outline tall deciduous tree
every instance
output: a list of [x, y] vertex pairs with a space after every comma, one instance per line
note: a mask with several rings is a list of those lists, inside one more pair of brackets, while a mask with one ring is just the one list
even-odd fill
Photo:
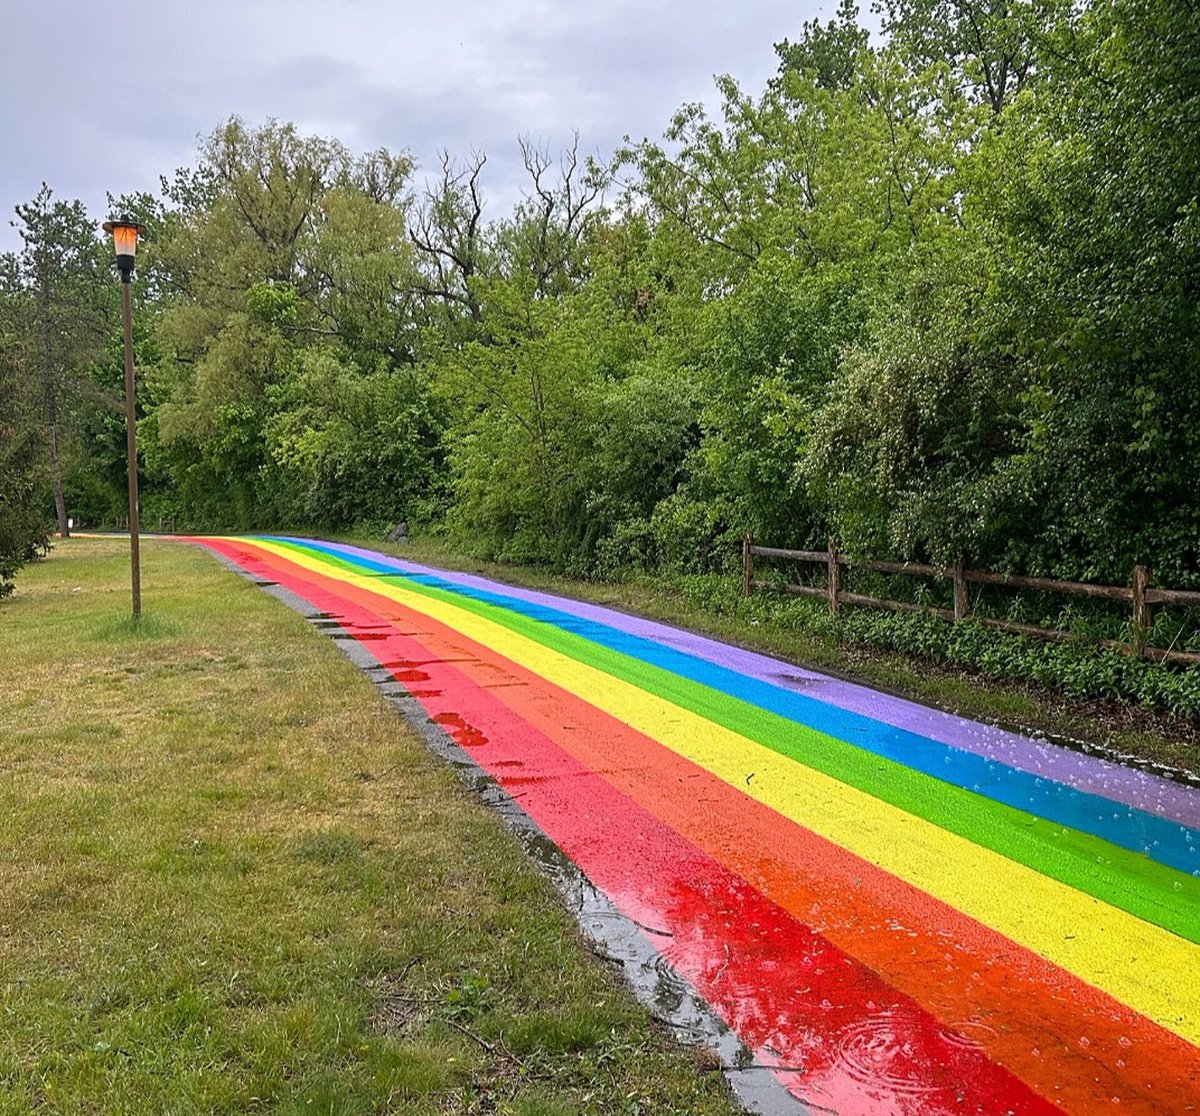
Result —
[[823, 26], [816, 18], [803, 24], [800, 38], [794, 44], [786, 39], [776, 45], [775, 50], [781, 61], [781, 69], [805, 74], [819, 87], [830, 90], [849, 89], [858, 78], [862, 54], [869, 50], [869, 33], [859, 22], [859, 7], [853, 0], [841, 0], [836, 15]]
[[1064, 0], [881, 0], [878, 7], [883, 17], [883, 27], [895, 47], [906, 56], [914, 70], [948, 62], [963, 88], [998, 115], [1035, 74], [1055, 25], [1071, 11], [1072, 5]]
[[[557, 160], [525, 140], [519, 145], [528, 175], [527, 192], [510, 217], [470, 231], [477, 223], [474, 178], [444, 180], [435, 205], [422, 216], [414, 236], [438, 279], [454, 277], [448, 301], [466, 309], [472, 328], [447, 337], [434, 351], [441, 388], [457, 412], [453, 450], [462, 521], [501, 545], [509, 554], [528, 553], [542, 540], [577, 540], [579, 522], [579, 461], [587, 446], [586, 429], [590, 408], [588, 385], [593, 367], [574, 300], [588, 281], [588, 238], [604, 217], [601, 201], [608, 171], [580, 155], [578, 138]], [[466, 292], [466, 300], [455, 298], [454, 289]], [[429, 232], [437, 231], [443, 239], [430, 241]]]
[[[234, 117], [203, 142], [199, 168], [179, 172], [165, 185], [171, 210], [148, 264], [167, 297], [157, 335], [161, 356], [149, 388], [156, 405], [146, 431], [148, 460], [175, 485], [185, 517], [240, 526], [288, 519], [328, 525], [344, 523], [355, 500], [367, 493], [370, 468], [383, 465], [376, 482], [388, 498], [368, 500], [361, 514], [383, 519], [428, 485], [430, 428], [434, 421], [425, 378], [413, 371], [419, 332], [419, 279], [407, 227], [410, 158], [381, 149], [356, 157], [337, 141], [302, 135], [293, 125], [273, 121], [253, 129]], [[382, 437], [401, 437], [404, 446], [373, 445]]]

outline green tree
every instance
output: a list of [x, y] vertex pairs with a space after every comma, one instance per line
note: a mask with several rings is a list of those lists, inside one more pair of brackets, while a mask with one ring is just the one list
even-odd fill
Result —
[[[356, 158], [336, 141], [303, 136], [291, 125], [272, 121], [256, 130], [233, 118], [204, 141], [199, 168], [179, 172], [165, 186], [172, 211], [150, 261], [166, 297], [156, 338], [160, 354], [148, 388], [153, 412], [146, 424], [147, 457], [157, 474], [170, 477], [186, 519], [216, 524], [245, 526], [320, 512], [320, 523], [352, 522], [358, 517], [344, 499], [328, 499], [332, 478], [345, 475], [347, 445], [359, 446], [363, 464], [392, 462], [392, 470], [423, 461], [431, 410], [404, 432], [411, 455], [363, 445], [371, 435], [361, 419], [340, 426], [329, 409], [331, 369], [339, 369], [344, 414], [361, 413], [363, 397], [394, 401], [403, 410], [412, 381], [418, 334], [413, 247], [406, 236], [408, 157], [378, 150]], [[409, 493], [411, 480], [386, 473], [376, 478], [380, 488]], [[354, 377], [372, 379], [359, 389]]]
[[[529, 177], [529, 191], [510, 217], [469, 232], [477, 218], [477, 188], [469, 178], [465, 192], [450, 179], [450, 192], [440, 196], [454, 208], [433, 227], [426, 216], [417, 234], [437, 282], [452, 278], [455, 285], [443, 299], [467, 312], [469, 329], [442, 337], [431, 350], [441, 388], [454, 414], [449, 448], [459, 502], [458, 524], [509, 556], [562, 558], [577, 544], [581, 529], [580, 464], [585, 448], [594, 364], [589, 358], [587, 334], [574, 300], [588, 280], [587, 245], [590, 233], [604, 218], [599, 203], [607, 172], [579, 156], [578, 142], [562, 154], [557, 166], [545, 152], [523, 141], [520, 148]], [[458, 239], [427, 240], [430, 226]], [[467, 273], [455, 259], [472, 263]]]
[[[949, 252], [962, 236], [959, 165], [978, 127], [977, 115], [941, 67], [910, 73], [897, 52], [866, 50], [865, 36], [852, 35], [853, 9], [846, 8], [830, 32], [810, 26], [798, 47], [781, 44], [781, 73], [757, 101], [726, 80], [723, 120], [718, 126], [690, 107], [677, 114], [664, 146], [645, 142], [629, 154], [640, 172], [639, 187], [660, 230], [689, 244], [687, 267], [699, 271], [706, 286], [692, 318], [704, 337], [694, 368], [704, 403], [699, 412], [701, 439], [689, 457], [686, 479], [671, 500], [670, 521], [710, 522], [708, 530], [735, 534], [747, 529], [778, 540], [818, 541], [830, 527], [827, 500], [804, 479], [817, 414], [822, 413], [847, 349], [866, 342], [874, 320], [894, 302], [907, 274], [929, 256]], [[822, 50], [840, 44], [845, 65], [832, 80]], [[711, 521], [712, 508], [721, 508], [726, 524]]]
[[869, 33], [859, 22], [859, 7], [853, 0], [841, 0], [836, 15], [823, 26], [817, 19], [804, 22], [800, 39], [795, 43], [784, 40], [774, 46], [784, 72], [791, 70], [805, 75], [819, 87], [830, 90], [841, 90], [851, 88], [859, 77], [861, 56], [869, 49]]
[[1122, 582], [1134, 561], [1148, 562], [1177, 584], [1197, 577], [1198, 509], [1192, 482], [1200, 392], [1196, 351], [1198, 268], [1196, 221], [1200, 149], [1195, 139], [1200, 104], [1196, 14], [1169, 0], [1107, 0], [1066, 19], [1048, 18], [1039, 29], [1045, 50], [1038, 74], [959, 158], [962, 230], [900, 276], [899, 295], [842, 363], [829, 404], [819, 413], [814, 450], [805, 467], [814, 498], [828, 507], [842, 538], [862, 547], [947, 559], [963, 548], [983, 564]]
[[1037, 73], [1041, 56], [1048, 53], [1048, 39], [1057, 24], [1072, 8], [1061, 0], [879, 0], [883, 29], [896, 49], [903, 54], [914, 71], [948, 62], [963, 90], [998, 115]]
[[31, 202], [16, 206], [17, 228], [24, 245], [6, 271], [7, 288], [3, 301], [10, 334], [16, 339], [17, 358], [28, 383], [36, 383], [44, 417], [45, 442], [59, 534], [66, 538], [70, 532], [63, 480], [67, 470], [67, 448], [88, 366], [101, 350], [112, 319], [112, 283], [97, 229], [81, 202], [55, 201], [45, 183]]
[[1062, 562], [1083, 572], [1124, 579], [1133, 561], [1150, 561], [1174, 581], [1198, 576], [1200, 511], [1193, 480], [1200, 455], [1200, 52], [1200, 11], [1181, 0], [1105, 0], [1079, 15], [1054, 43], [1060, 60], [1035, 91], [1015, 102], [1010, 120], [983, 145], [977, 210], [999, 246], [995, 284], [987, 310], [987, 329], [1029, 367], [1021, 474], [1042, 522], [1040, 563]]
[[[12, 334], [0, 332], [0, 598], [12, 593], [14, 576], [22, 566], [49, 549], [49, 521], [42, 511], [38, 497], [41, 457], [36, 421], [28, 414], [28, 394], [21, 383], [22, 372], [17, 341]], [[10, 270], [14, 262], [11, 257], [0, 265], [5, 270]]]

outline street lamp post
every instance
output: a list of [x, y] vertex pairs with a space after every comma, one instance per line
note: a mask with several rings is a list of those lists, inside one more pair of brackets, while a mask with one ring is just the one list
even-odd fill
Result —
[[134, 368], [133, 359], [131, 294], [130, 287], [134, 266], [138, 237], [146, 232], [145, 227], [128, 219], [104, 222], [103, 229], [113, 235], [117, 265], [121, 275], [123, 302], [125, 383], [130, 548], [131, 556], [132, 613], [136, 619], [141, 615], [138, 496], [136, 444]]

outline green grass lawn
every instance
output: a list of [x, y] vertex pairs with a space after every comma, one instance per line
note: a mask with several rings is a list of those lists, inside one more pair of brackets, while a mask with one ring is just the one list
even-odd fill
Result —
[[195, 548], [155, 541], [143, 544], [144, 623], [129, 624], [126, 543], [84, 539], [59, 544], [49, 559], [21, 571], [15, 595], [0, 607], [0, 1111], [104, 1112], [730, 1113], [738, 1110], [704, 1058], [677, 1047], [633, 1000], [611, 968], [588, 952], [550, 885], [526, 859], [517, 840], [436, 761], [358, 671], [299, 617]]

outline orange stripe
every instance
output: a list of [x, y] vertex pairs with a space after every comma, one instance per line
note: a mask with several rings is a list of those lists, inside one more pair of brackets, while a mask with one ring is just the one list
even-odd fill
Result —
[[1200, 1051], [1102, 992], [957, 911], [784, 818], [666, 748], [525, 669], [439, 623], [392, 600], [312, 572], [255, 547], [255, 556], [293, 579], [329, 590], [387, 620], [429, 630], [418, 637], [435, 658], [460, 658], [464, 645], [480, 656], [481, 663], [457, 662], [457, 668], [490, 690], [499, 669], [525, 686], [492, 688], [490, 693], [587, 766], [727, 868], [918, 1002], [949, 1027], [960, 1031], [1037, 1091], [1068, 1110], [1091, 1111], [1119, 1096], [1124, 1108], [1137, 1112], [1177, 1112], [1182, 1098], [1200, 1093]]

